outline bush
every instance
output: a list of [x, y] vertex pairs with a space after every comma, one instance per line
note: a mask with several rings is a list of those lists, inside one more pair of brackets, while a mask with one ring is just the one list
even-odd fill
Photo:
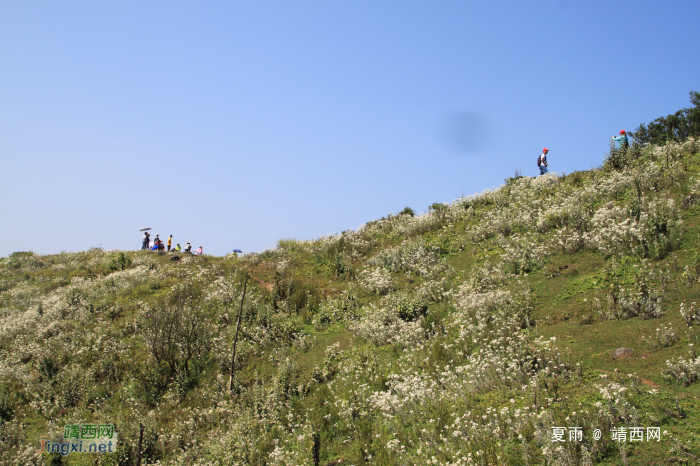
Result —
[[388, 296], [384, 299], [385, 305], [390, 311], [394, 312], [403, 320], [408, 322], [413, 321], [427, 312], [427, 305], [422, 302], [417, 298], [406, 293], [396, 293]]
[[677, 334], [671, 325], [661, 325], [659, 329], [658, 327], [654, 336], [646, 337], [641, 337], [644, 341], [655, 349], [672, 346], [678, 342], [679, 338]]
[[396, 247], [383, 250], [378, 254], [367, 261], [368, 266], [377, 266], [389, 269], [392, 272], [403, 272], [408, 275], [413, 274], [420, 276], [433, 276], [444, 270], [444, 265], [441, 260], [439, 247], [426, 245], [422, 240], [420, 241], [405, 242]]
[[685, 302], [682, 302], [680, 308], [680, 312], [683, 317], [686, 321], [687, 325], [690, 326], [697, 323], [700, 323], [700, 310], [697, 306], [696, 302], [692, 302], [686, 310], [685, 306]]
[[403, 215], [407, 215], [411, 217], [415, 217], [415, 213], [413, 209], [409, 207], [405, 207], [399, 214]]
[[153, 356], [159, 364], [166, 364], [170, 370], [171, 375], [176, 375], [180, 370], [189, 375], [192, 358], [202, 359], [209, 352], [212, 342], [212, 334], [211, 323], [200, 306], [194, 305], [190, 301], [187, 290], [176, 290], [169, 300], [160, 303], [154, 308], [149, 310], [143, 318], [142, 326], [143, 330], [142, 334]]
[[123, 252], [119, 252], [116, 257], [114, 257], [108, 262], [107, 266], [108, 270], [112, 272], [117, 271], [122, 271], [132, 266], [132, 260], [126, 258]]
[[680, 357], [676, 360], [666, 361], [667, 369], [662, 371], [662, 374], [665, 379], [681, 383], [685, 386], [692, 384], [700, 379], [700, 358], [698, 358], [692, 345], [690, 345], [690, 357], [687, 361], [684, 357]]
[[366, 292], [381, 295], [385, 295], [395, 289], [395, 284], [388, 270], [380, 267], [376, 267], [374, 268], [365, 270], [360, 276], [360, 285]]
[[3, 386], [0, 390], [0, 423], [10, 421], [13, 416], [13, 410], [9, 392]]

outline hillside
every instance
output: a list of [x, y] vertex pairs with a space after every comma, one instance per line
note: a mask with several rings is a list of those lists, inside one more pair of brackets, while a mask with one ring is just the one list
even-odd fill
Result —
[[[184, 256], [179, 261], [145, 251], [90, 251], [49, 255], [18, 252], [0, 260], [0, 464], [135, 465], [141, 427], [143, 464], [184, 465], [371, 465], [696, 464], [700, 461], [700, 361], [694, 349], [700, 317], [700, 148], [692, 137], [680, 143], [638, 146], [624, 153], [612, 152], [600, 168], [568, 174], [508, 178], [501, 187], [445, 204], [434, 204], [427, 213], [415, 217], [411, 210], [368, 223], [357, 230], [309, 241], [281, 240], [275, 249], [240, 257]], [[120, 438], [115, 453], [36, 454], [40, 439], [61, 440], [66, 424], [114, 424]], [[232, 348], [241, 308], [233, 389], [229, 391]], [[617, 348], [632, 348], [633, 354], [612, 357]], [[614, 440], [623, 431], [627, 442]]]

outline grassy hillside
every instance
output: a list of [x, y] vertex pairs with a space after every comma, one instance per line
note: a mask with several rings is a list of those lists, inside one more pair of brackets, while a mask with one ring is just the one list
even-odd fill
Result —
[[[185, 256], [179, 261], [148, 252], [92, 250], [54, 255], [16, 253], [0, 260], [0, 460], [2, 464], [136, 465], [140, 425], [144, 425], [142, 464], [211, 465], [373, 465], [696, 464], [700, 461], [700, 361], [694, 349], [700, 317], [700, 145], [692, 140], [613, 153], [599, 169], [569, 174], [509, 178], [497, 189], [446, 204], [434, 204], [426, 214], [414, 217], [409, 209], [344, 233], [311, 241], [282, 240], [275, 249], [240, 257]], [[66, 424], [114, 423], [120, 435], [116, 453], [36, 454], [39, 439], [61, 439]], [[233, 387], [229, 392], [231, 353], [241, 308]], [[621, 347], [632, 348], [633, 354], [615, 359], [612, 352]], [[660, 439], [647, 439], [647, 427], [659, 427]], [[643, 427], [643, 441], [634, 441], [635, 427]], [[612, 439], [624, 427], [628, 442]], [[560, 426], [564, 442], [552, 442]]]

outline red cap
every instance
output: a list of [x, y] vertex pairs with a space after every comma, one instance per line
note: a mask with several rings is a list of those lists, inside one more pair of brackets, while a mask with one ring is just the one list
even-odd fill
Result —
[[546, 148], [545, 149], [544, 147], [543, 152], [547, 152], [550, 150]]
[[624, 134], [627, 132], [625, 130], [621, 130], [619, 134]]

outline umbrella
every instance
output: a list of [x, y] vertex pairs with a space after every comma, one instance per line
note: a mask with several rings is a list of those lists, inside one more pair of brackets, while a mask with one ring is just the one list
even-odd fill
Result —
[[242, 250], [238, 249], [234, 249], [232, 252], [239, 253], [243, 254], [241, 253], [243, 253]]
[[140, 231], [144, 231], [151, 230], [151, 227], [144, 227], [139, 230]]

